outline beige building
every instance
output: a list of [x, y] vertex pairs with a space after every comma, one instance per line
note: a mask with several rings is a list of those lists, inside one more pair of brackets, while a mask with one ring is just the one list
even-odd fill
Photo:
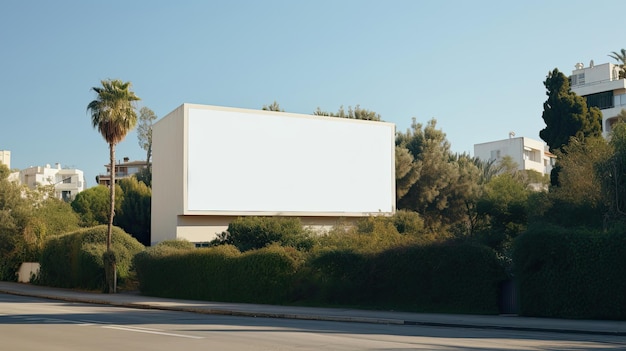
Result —
[[4, 164], [5, 165], [10, 169], [11, 169], [11, 155], [10, 151], [4, 150], [0, 150], [0, 164]]
[[232, 220], [241, 216], [282, 216], [299, 217], [305, 225], [317, 228], [328, 228], [343, 220], [372, 215], [389, 215], [395, 212], [395, 125], [390, 123], [296, 114], [189, 104], [183, 104], [153, 125], [152, 200], [152, 243], [173, 239], [186, 239], [199, 245], [213, 240], [217, 234], [224, 231]]
[[[130, 161], [129, 157], [124, 157], [123, 162], [120, 162], [115, 165], [116, 178], [116, 182], [121, 179], [130, 177], [142, 170], [147, 168], [149, 164], [145, 161]], [[109, 186], [111, 181], [110, 178], [110, 164], [105, 165], [107, 174], [101, 174], [96, 177], [96, 182], [101, 185]]]

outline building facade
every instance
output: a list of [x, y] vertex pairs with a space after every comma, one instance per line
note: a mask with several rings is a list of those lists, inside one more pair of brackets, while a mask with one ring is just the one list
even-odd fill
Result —
[[[115, 165], [115, 172], [116, 182], [121, 179], [130, 177], [138, 173], [142, 170], [147, 168], [150, 165], [145, 161], [130, 161], [128, 157], [124, 157], [123, 161]], [[106, 167], [107, 174], [102, 174], [97, 176], [96, 180], [98, 184], [103, 185], [110, 186], [110, 164], [108, 164], [104, 166]]]
[[19, 171], [12, 174], [12, 178], [22, 184], [27, 186], [31, 189], [35, 189], [39, 186], [54, 186], [54, 196], [67, 202], [73, 201], [77, 194], [85, 189], [85, 184], [83, 170], [62, 168], [58, 162], [55, 167], [51, 167], [49, 164], [43, 167], [39, 166], [31, 167]]
[[602, 113], [602, 126], [603, 136], [606, 138], [611, 131], [613, 125], [617, 120], [617, 115], [624, 109], [626, 109], [626, 79], [620, 77], [620, 69], [619, 65], [608, 63], [595, 65], [592, 60], [587, 68], [581, 63], [576, 64], [575, 69], [570, 77], [571, 90], [578, 95], [586, 98], [588, 107], [598, 107]]
[[209, 242], [226, 229], [231, 221], [241, 216], [278, 216], [299, 218], [303, 225], [317, 229], [328, 229], [335, 225], [374, 215], [392, 215], [395, 211], [395, 125], [391, 123], [275, 112], [189, 104], [184, 104], [153, 124], [153, 138], [151, 244], [170, 239], [185, 239], [200, 245]]
[[503, 157], [508, 156], [517, 164], [519, 170], [532, 170], [549, 175], [554, 165], [556, 156], [548, 151], [548, 147], [544, 142], [524, 137], [514, 137], [512, 133], [510, 138], [501, 140], [477, 144], [474, 145], [474, 156], [483, 161], [500, 161]]
[[6, 150], [0, 150], [0, 164], [4, 164], [5, 165], [10, 169], [11, 169], [11, 155], [10, 151]]

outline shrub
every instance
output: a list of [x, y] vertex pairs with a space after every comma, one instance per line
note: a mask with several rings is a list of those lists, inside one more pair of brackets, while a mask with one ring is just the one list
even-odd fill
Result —
[[[106, 239], [107, 225], [102, 225], [94, 227], [83, 229], [60, 236], [52, 238], [45, 243], [40, 262], [41, 266], [40, 273], [37, 283], [45, 285], [68, 288], [78, 288], [98, 290], [104, 288], [104, 277], [103, 254], [106, 250]], [[116, 254], [117, 270], [118, 278], [122, 283], [130, 276], [131, 262], [133, 256], [144, 250], [144, 246], [119, 228], [114, 226], [112, 236], [112, 249]]]
[[565, 318], [610, 319], [626, 319], [626, 282], [623, 278], [626, 274], [626, 237], [623, 231], [602, 232], [597, 230], [576, 229], [545, 225], [533, 227], [515, 241], [513, 254], [514, 270], [519, 287], [520, 305], [520, 315]]
[[228, 227], [226, 232], [222, 233], [213, 244], [228, 244], [236, 246], [242, 252], [255, 249], [259, 249], [274, 243], [277, 243], [283, 246], [291, 246], [299, 249], [306, 250], [310, 249], [313, 245], [312, 233], [308, 230], [304, 229], [299, 218], [279, 217], [240, 217], [231, 222]]
[[233, 245], [223, 245], [215, 247], [187, 250], [164, 246], [150, 248], [136, 256], [133, 261], [140, 283], [141, 293], [158, 296], [219, 301], [232, 301], [256, 303], [280, 303], [288, 299], [291, 285], [298, 267], [302, 261], [302, 255], [297, 250], [273, 245], [263, 248], [242, 253]]

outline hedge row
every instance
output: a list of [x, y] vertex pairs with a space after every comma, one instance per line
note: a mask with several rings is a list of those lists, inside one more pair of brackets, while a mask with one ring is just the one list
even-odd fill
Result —
[[371, 255], [364, 255], [348, 251], [335, 251], [323, 253], [309, 262], [317, 294], [307, 297], [318, 302], [376, 306], [383, 308], [401, 308], [408, 311], [471, 313], [498, 313], [498, 287], [500, 282], [506, 279], [505, 273], [493, 250], [486, 247], [464, 244], [428, 245], [395, 248]]
[[291, 248], [280, 247], [276, 245], [243, 253], [233, 246], [228, 245], [192, 250], [158, 245], [135, 256], [133, 262], [142, 294], [156, 296], [218, 301], [232, 301], [258, 303], [281, 303], [285, 301], [299, 265], [301, 253]]
[[[105, 281], [104, 276], [103, 255], [106, 250], [106, 243], [107, 225], [102, 225], [94, 227], [83, 229], [50, 239], [44, 247], [40, 261], [41, 266], [39, 275], [36, 282], [43, 285], [67, 288], [77, 288], [93, 290], [103, 290]], [[121, 283], [129, 276], [132, 257], [145, 249], [143, 245], [120, 228], [114, 227], [112, 234], [112, 248], [116, 254], [118, 279]]]
[[570, 318], [603, 319], [626, 319], [626, 252], [626, 234], [622, 231], [604, 232], [544, 226], [530, 229], [515, 241], [513, 256], [516, 278], [519, 290], [520, 314], [530, 316]]
[[291, 248], [275, 246], [240, 253], [234, 246], [221, 246], [196, 250], [182, 249], [159, 245], [137, 255], [133, 261], [142, 294], [170, 297], [219, 301], [233, 301], [255, 303], [283, 303], [361, 305], [385, 308], [402, 308], [406, 310], [439, 312], [498, 313], [498, 284], [505, 279], [505, 274], [493, 251], [486, 247], [460, 244], [456, 245], [438, 245], [398, 248], [377, 254], [366, 254], [343, 250], [323, 251], [305, 259], [302, 253]]

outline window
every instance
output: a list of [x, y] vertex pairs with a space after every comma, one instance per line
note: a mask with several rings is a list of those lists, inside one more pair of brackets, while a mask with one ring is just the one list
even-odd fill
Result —
[[613, 91], [607, 91], [609, 92], [604, 92], [585, 96], [587, 103], [588, 107], [597, 107], [600, 109], [614, 108], [614, 102]]
[[62, 182], [64, 183], [62, 184], [71, 184], [72, 180], [72, 177], [71, 176], [69, 177], [64, 178]]
[[579, 73], [581, 74], [577, 74], [573, 75], [570, 77], [572, 86], [580, 85], [584, 85], [585, 83], [585, 74], [583, 73]]
[[62, 191], [62, 200], [66, 202], [70, 202], [71, 200], [71, 191]]
[[537, 150], [526, 147], [524, 149], [524, 157], [523, 155], [524, 160], [527, 160], [535, 162], [540, 162], [539, 153], [539, 151]]
[[496, 160], [500, 159], [501, 155], [500, 150], [492, 150], [490, 160]]

